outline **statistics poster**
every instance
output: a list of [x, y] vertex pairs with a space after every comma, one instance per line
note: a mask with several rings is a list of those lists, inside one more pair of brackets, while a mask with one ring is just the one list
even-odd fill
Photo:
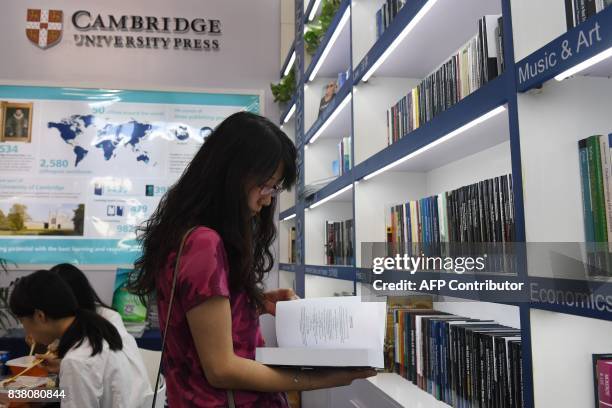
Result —
[[0, 86], [0, 257], [18, 265], [69, 262], [81, 264], [130, 264], [141, 252], [135, 240], [137, 227], [153, 213], [160, 199], [181, 174], [212, 130], [225, 118], [235, 112], [245, 110], [260, 113], [260, 95], [113, 90], [10, 86]]

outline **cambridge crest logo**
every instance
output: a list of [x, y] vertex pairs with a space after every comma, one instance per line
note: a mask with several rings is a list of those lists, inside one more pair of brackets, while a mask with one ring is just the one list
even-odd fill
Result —
[[61, 40], [63, 25], [63, 11], [59, 10], [27, 9], [26, 37], [34, 44], [40, 48], [45, 49], [57, 44]]

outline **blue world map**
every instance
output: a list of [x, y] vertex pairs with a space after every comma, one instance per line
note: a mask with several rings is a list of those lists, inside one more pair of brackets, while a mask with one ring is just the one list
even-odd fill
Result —
[[[153, 125], [132, 120], [118, 124], [104, 123], [100, 128], [96, 127], [100, 121], [93, 115], [73, 115], [58, 122], [48, 122], [47, 127], [58, 131], [62, 141], [71, 146], [75, 157], [74, 166], [77, 167], [88, 155], [92, 146], [102, 152], [104, 158], [107, 162], [117, 156], [117, 148], [129, 148], [135, 153], [135, 161], [150, 164], [150, 154], [141, 148], [141, 143], [154, 129]], [[82, 137], [84, 130], [93, 126], [96, 130], [96, 137], [92, 144]]]

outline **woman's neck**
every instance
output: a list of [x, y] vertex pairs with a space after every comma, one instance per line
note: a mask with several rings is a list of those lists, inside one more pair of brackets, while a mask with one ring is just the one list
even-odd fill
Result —
[[60, 336], [57, 336], [61, 338], [68, 329], [73, 323], [76, 318], [75, 316], [72, 316], [63, 318], [57, 320], [57, 327], [59, 335]]

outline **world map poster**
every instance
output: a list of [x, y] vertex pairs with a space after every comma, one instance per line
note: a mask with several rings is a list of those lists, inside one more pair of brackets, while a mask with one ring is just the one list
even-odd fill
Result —
[[[47, 264], [70, 261], [83, 264], [121, 264], [131, 262], [140, 252], [135, 240], [137, 228], [152, 214], [161, 198], [180, 175], [215, 127], [228, 116], [238, 111], [246, 110], [259, 113], [260, 95], [142, 91], [6, 86], [0, 86], [0, 258], [19, 264]], [[19, 129], [21, 137], [16, 137], [14, 129]]]

